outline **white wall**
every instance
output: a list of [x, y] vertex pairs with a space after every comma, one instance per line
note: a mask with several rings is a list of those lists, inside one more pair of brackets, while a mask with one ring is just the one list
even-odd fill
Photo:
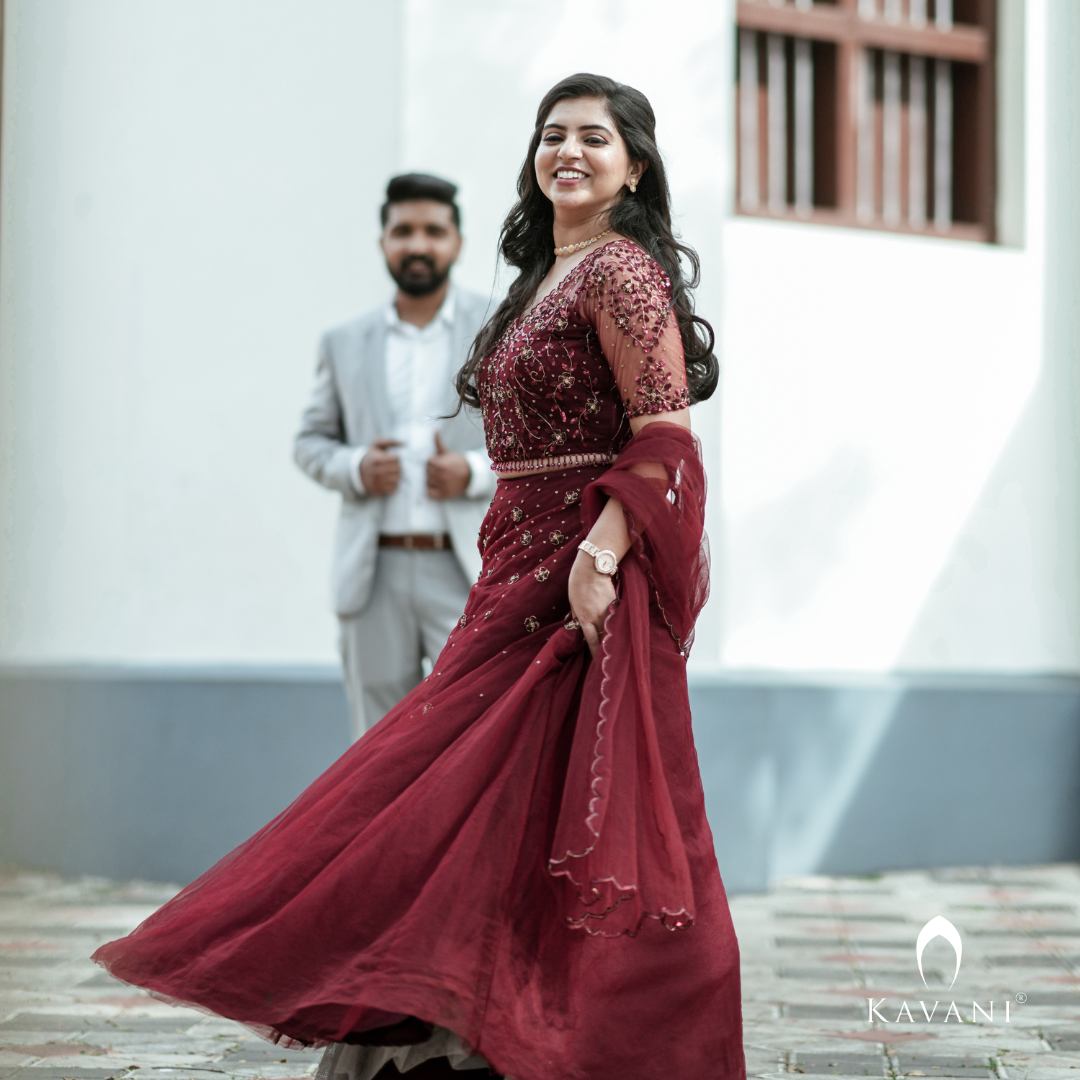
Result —
[[0, 656], [8, 660], [301, 661], [333, 659], [334, 625], [328, 611], [329, 538], [337, 500], [302, 477], [291, 462], [291, 438], [311, 383], [318, 332], [387, 295], [382, 267], [374, 256], [380, 191], [398, 164], [400, 133], [400, 7], [382, 0], [155, 0], [8, 0], [5, 63], [0, 351], [0, 468]]
[[[919, 667], [1070, 667], [1075, 660], [1075, 637], [1063, 626], [1048, 639], [1038, 633], [1037, 619], [1054, 598], [1038, 590], [1038, 567], [1057, 531], [1048, 506], [1024, 507], [1019, 492], [986, 491], [992, 473], [1037, 386], [1041, 365], [1041, 265], [1035, 253], [850, 232], [798, 231], [748, 221], [730, 223], [725, 231], [729, 275], [724, 431], [725, 583], [729, 602], [723, 659], [738, 667], [887, 669], [901, 663]], [[991, 501], [998, 507], [995, 521], [973, 520]], [[1036, 481], [1037, 462], [1031, 462], [1020, 483]]]
[[732, 3], [678, 0], [662, 10], [644, 0], [406, 0], [204, 3], [125, 0], [9, 0], [4, 129], [0, 349], [4, 406], [0, 658], [303, 662], [334, 658], [325, 587], [334, 501], [299, 475], [289, 461], [291, 435], [308, 387], [318, 330], [383, 298], [387, 287], [373, 247], [375, 208], [386, 176], [405, 167], [437, 170], [461, 182], [467, 248], [457, 279], [483, 292], [491, 289], [496, 241], [540, 96], [557, 79], [583, 67], [632, 82], [654, 101], [683, 234], [703, 256], [699, 309], [722, 330], [723, 392], [696, 412], [713, 487], [709, 518], [717, 573], [693, 660], [699, 668], [1078, 670], [1076, 343], [1078, 93], [1066, 59], [1079, 45], [1075, 0], [1007, 0], [1008, 108], [1002, 125], [1013, 137], [1003, 189], [1010, 246], [992, 247], [736, 219], [731, 216]]
[[1080, 44], [1072, 0], [1031, 0], [1025, 28], [1009, 7], [1002, 67], [1026, 70], [1023, 125], [1015, 124], [1016, 96], [1008, 102], [1009, 122], [1024, 132], [1025, 144], [1002, 145], [1009, 196], [1026, 189], [1026, 220], [1009, 231], [1026, 239], [1020, 249], [731, 220], [723, 230], [727, 276], [723, 494], [725, 511], [725, 629], [721, 657], [728, 666], [800, 669], [1074, 671], [1080, 668], [1080, 526], [1077, 521], [1077, 295], [1078, 95], [1068, 59]]

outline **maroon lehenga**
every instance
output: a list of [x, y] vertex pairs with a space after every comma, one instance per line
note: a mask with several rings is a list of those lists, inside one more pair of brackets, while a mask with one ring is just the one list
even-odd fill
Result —
[[[620, 240], [593, 251], [528, 315], [514, 323], [481, 368], [479, 384], [491, 456], [504, 473], [546, 462], [544, 473], [500, 481], [480, 537], [484, 565], [462, 618], [429, 676], [280, 815], [131, 933], [94, 954], [114, 975], [173, 1001], [195, 1004], [276, 1037], [307, 1044], [345, 1044], [355, 1062], [344, 1073], [363, 1080], [378, 1068], [355, 1044], [454, 1044], [466, 1067], [485, 1064], [516, 1080], [738, 1080], [743, 1076], [738, 949], [715, 859], [691, 732], [684, 659], [708, 584], [702, 541], [704, 478], [695, 440], [684, 428], [656, 421], [631, 438], [627, 416], [681, 409], [687, 398], [681, 346], [663, 271], [634, 244]], [[569, 612], [566, 585], [576, 551], [609, 496], [621, 500], [632, 533], [599, 655], [592, 659]], [[332, 1076], [347, 1055], [335, 1045], [322, 1074]]]

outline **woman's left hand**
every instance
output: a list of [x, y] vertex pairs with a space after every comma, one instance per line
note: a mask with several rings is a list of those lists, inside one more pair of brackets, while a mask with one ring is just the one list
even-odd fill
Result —
[[579, 624], [592, 655], [596, 655], [604, 629], [604, 624], [611, 604], [616, 598], [616, 591], [611, 577], [596, 570], [593, 557], [579, 550], [569, 578], [568, 592], [571, 611], [574, 618]]

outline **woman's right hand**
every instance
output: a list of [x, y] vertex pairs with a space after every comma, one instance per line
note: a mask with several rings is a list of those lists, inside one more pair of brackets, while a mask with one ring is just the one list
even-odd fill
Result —
[[616, 598], [616, 591], [611, 577], [596, 570], [593, 557], [579, 550], [570, 574], [568, 592], [571, 611], [579, 625], [592, 655], [596, 655], [604, 629], [604, 624], [611, 605]]

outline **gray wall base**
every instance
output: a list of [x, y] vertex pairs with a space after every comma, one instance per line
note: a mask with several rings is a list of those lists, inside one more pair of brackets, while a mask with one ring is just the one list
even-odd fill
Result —
[[691, 699], [709, 817], [725, 882], [730, 892], [761, 891], [773, 880], [794, 874], [866, 874], [903, 868], [1052, 862], [1080, 858], [1080, 681], [1072, 678], [948, 678], [896, 677], [805, 680], [727, 678], [691, 683]]
[[[730, 892], [763, 891], [774, 878], [800, 873], [866, 873], [910, 867], [1059, 861], [1080, 858], [1080, 680], [1068, 678], [848, 678], [796, 680], [764, 676], [692, 679], [691, 696], [700, 763], [721, 871]], [[189, 881], [280, 811], [348, 746], [346, 707], [338, 674], [330, 669], [166, 670], [0, 668], [0, 862], [118, 878]]]
[[0, 861], [76, 874], [189, 882], [282, 810], [349, 745], [348, 722], [341, 681], [334, 672], [133, 672], [121, 670], [23, 671], [0, 672]]

